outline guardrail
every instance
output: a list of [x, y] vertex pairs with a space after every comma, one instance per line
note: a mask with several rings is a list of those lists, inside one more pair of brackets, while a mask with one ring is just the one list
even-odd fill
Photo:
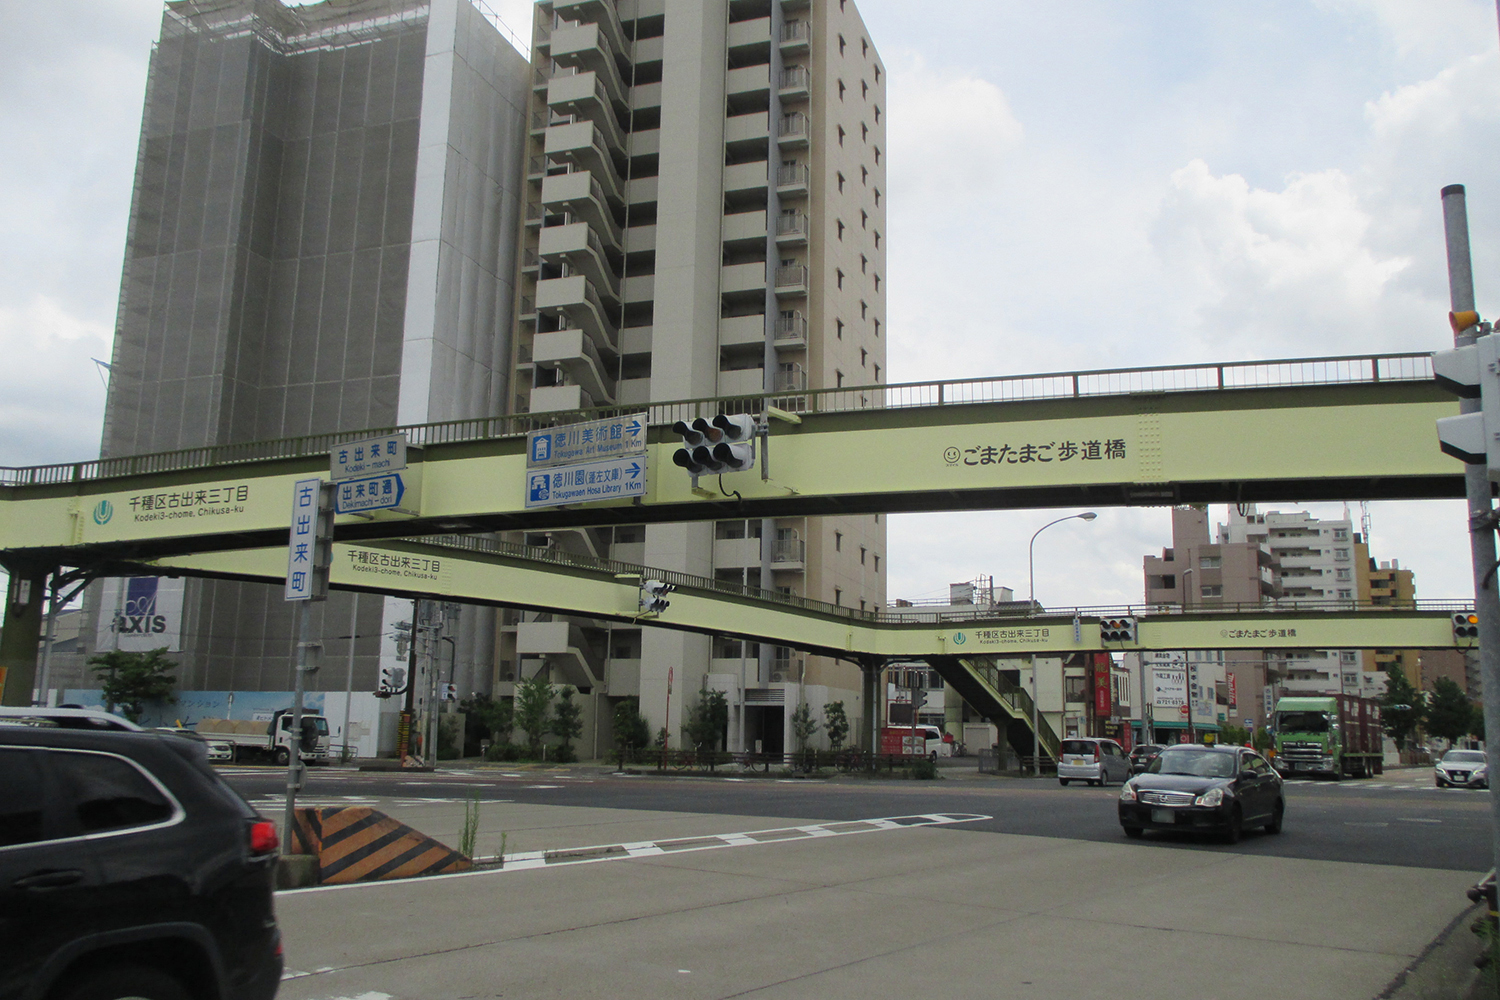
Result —
[[848, 748], [837, 751], [811, 750], [765, 753], [712, 750], [645, 748], [617, 748], [614, 757], [621, 771], [631, 766], [650, 767], [659, 772], [714, 773], [721, 771], [770, 773], [774, 769], [811, 773], [820, 770], [831, 770], [843, 773], [885, 771], [890, 773], [930, 760], [924, 755], [872, 754], [858, 748]]
[[[1431, 381], [1431, 354], [1406, 353], [1054, 373], [798, 391], [795, 406], [803, 412], [835, 413], [869, 409], [966, 405], [1081, 397], [1204, 391], [1232, 391], [1297, 386], [1346, 385]], [[611, 406], [572, 411], [508, 415], [330, 433], [39, 466], [0, 469], [0, 486], [44, 485], [271, 460], [321, 456], [340, 443], [404, 431], [410, 444], [418, 446], [508, 438], [555, 426], [640, 412], [641, 406]], [[786, 397], [760, 395], [700, 398], [647, 405], [648, 424], [658, 426], [704, 414], [759, 412], [767, 402], [785, 407]]]

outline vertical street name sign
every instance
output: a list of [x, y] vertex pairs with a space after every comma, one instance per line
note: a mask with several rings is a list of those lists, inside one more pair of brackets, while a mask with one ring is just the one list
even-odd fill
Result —
[[644, 455], [646, 451], [647, 414], [641, 413], [567, 425], [528, 433], [527, 461], [528, 469], [532, 469]]
[[399, 472], [407, 467], [407, 442], [404, 432], [337, 445], [330, 453], [330, 473], [333, 480], [339, 480]]
[[293, 492], [285, 594], [286, 601], [326, 599], [331, 548], [331, 510], [327, 510], [323, 501], [324, 483], [319, 477], [295, 481]]

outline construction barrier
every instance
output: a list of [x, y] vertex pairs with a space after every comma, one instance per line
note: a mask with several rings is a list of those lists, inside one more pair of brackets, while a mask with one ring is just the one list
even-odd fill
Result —
[[336, 884], [448, 874], [470, 870], [474, 867], [471, 859], [428, 836], [370, 807], [340, 807], [301, 808], [296, 810], [292, 853], [310, 855], [317, 859], [317, 884]]

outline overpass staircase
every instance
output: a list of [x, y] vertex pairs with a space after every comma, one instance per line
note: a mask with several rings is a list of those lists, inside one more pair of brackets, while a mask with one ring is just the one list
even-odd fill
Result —
[[1035, 743], [1039, 743], [1044, 765], [1058, 760], [1060, 741], [1047, 720], [1037, 715], [1038, 731], [1034, 740], [1032, 728], [1033, 702], [1029, 693], [1000, 669], [993, 658], [966, 656], [931, 656], [925, 661], [981, 715], [988, 718], [1002, 729], [1009, 744], [1020, 756], [1031, 757]]

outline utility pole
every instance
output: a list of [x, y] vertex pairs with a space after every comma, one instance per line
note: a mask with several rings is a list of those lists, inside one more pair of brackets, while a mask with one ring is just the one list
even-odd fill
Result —
[[[1500, 750], [1500, 603], [1497, 599], [1493, 569], [1496, 565], [1495, 521], [1488, 470], [1485, 464], [1465, 464], [1465, 478], [1480, 662], [1487, 748]], [[1475, 302], [1464, 186], [1456, 184], [1441, 189], [1445, 231], [1451, 308], [1454, 314], [1475, 310]], [[1491, 818], [1492, 863], [1500, 872], [1500, 782], [1491, 782], [1489, 791]], [[1464, 347], [1473, 344], [1478, 338], [1477, 323], [1459, 330], [1455, 321], [1455, 346]], [[1464, 414], [1482, 411], [1482, 399], [1462, 398], [1460, 412]]]

